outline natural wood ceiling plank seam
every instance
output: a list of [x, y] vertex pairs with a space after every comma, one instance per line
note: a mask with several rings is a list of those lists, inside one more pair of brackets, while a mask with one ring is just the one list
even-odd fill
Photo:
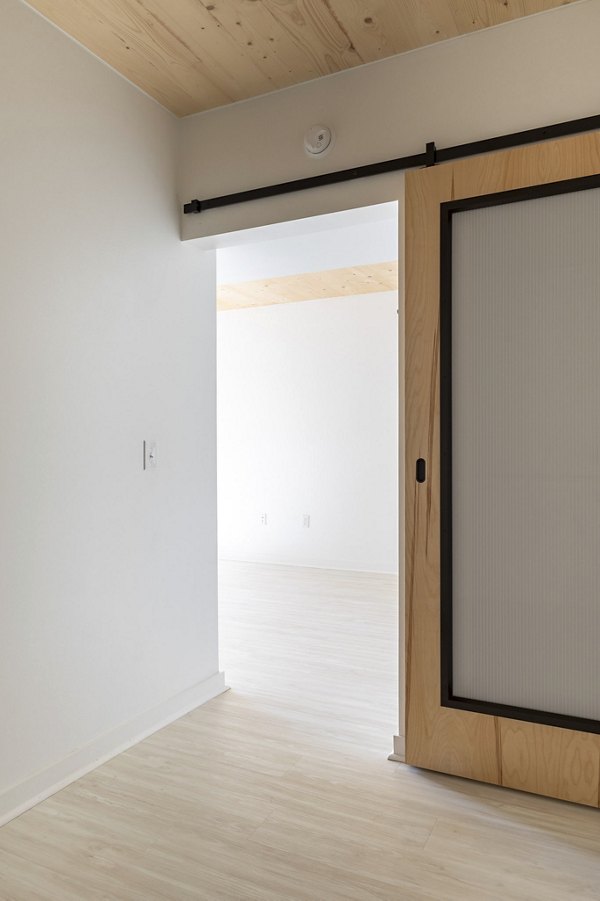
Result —
[[[527, 16], [549, 11], [550, 10], [562, 6], [566, 6], [574, 2], [580, 2], [580, 0], [519, 0], [519, 4], [522, 6], [523, 12], [518, 15]], [[511, 0], [511, 5], [514, 9], [515, 0]], [[517, 15], [513, 15], [512, 18], [517, 18]]]
[[[296, 80], [296, 75], [292, 67], [292, 60], [278, 30], [272, 27], [270, 18], [262, 7], [256, 3], [256, 10], [250, 7], [249, 14], [247, 5], [239, 2], [221, 2], [215, 3], [208, 0], [201, 0], [203, 6], [214, 21], [231, 39], [245, 48], [245, 53], [268, 80], [273, 90], [292, 85]], [[315, 72], [307, 74], [307, 78], [316, 77]]]
[[[463, 34], [504, 23], [525, 15], [522, 0], [446, 0], [451, 10], [459, 32]], [[542, 8], [559, 5], [551, 2], [545, 3]]]
[[270, 7], [274, 16], [288, 33], [292, 41], [318, 65], [321, 75], [329, 74], [359, 65], [363, 62], [325, 0], [295, 0], [294, 4], [286, 0], [271, 0]]
[[327, 0], [338, 17], [344, 17], [346, 31], [362, 60], [368, 62], [394, 55], [399, 52], [397, 43], [404, 43], [397, 40], [392, 30], [387, 28], [382, 16], [378, 15], [378, 8], [382, 5], [373, 0]]
[[[325, 9], [321, 0], [272, 0], [268, 3], [248, 3], [243, 0], [232, 0], [232, 6], [238, 13], [240, 21], [244, 21], [258, 33], [273, 38], [272, 44], [279, 54], [287, 62], [295, 83], [328, 74], [360, 63], [360, 59], [349, 51], [347, 39], [337, 27], [331, 14], [319, 17], [315, 11]], [[226, 0], [214, 0], [216, 10], [226, 5]]]
[[[264, 50], [261, 64], [266, 65], [270, 63], [280, 72], [276, 83], [278, 88], [306, 80], [311, 80], [323, 74], [321, 67], [313, 62], [290, 36], [288, 31], [264, 4], [259, 3], [249, 4], [241, 0], [231, 0], [231, 4], [224, 0], [215, 5], [214, 14], [222, 22], [226, 15], [229, 22], [232, 10], [235, 15], [235, 22], [240, 21], [241, 35], [249, 34], [246, 43], [250, 40], [253, 46]], [[265, 49], [265, 41], [273, 46], [273, 59], [269, 60], [269, 55]], [[282, 63], [285, 71], [280, 71]]]
[[400, 53], [456, 36], [458, 31], [446, 1], [442, 3], [416, 0], [406, 0], [402, 3], [395, 3], [391, 0], [386, 0], [385, 4], [371, 0], [376, 8], [373, 18], [379, 13], [382, 29], [393, 37], [394, 53]]
[[456, 23], [457, 29], [459, 34], [467, 34], [481, 29], [486, 27], [485, 7], [481, 12], [474, 3], [468, 3], [456, 2], [456, 0], [449, 0], [453, 17]]
[[[256, 64], [244, 43], [234, 39], [214, 16], [207, 6], [198, 0], [178, 0], [167, 5], [163, 0], [143, 0], [144, 6], [164, 29], [175, 36], [179, 36], [188, 56], [188, 63], [192, 70], [206, 71], [218, 87], [234, 101], [274, 90], [275, 84]], [[240, 79], [238, 74], [243, 68], [244, 78]]]

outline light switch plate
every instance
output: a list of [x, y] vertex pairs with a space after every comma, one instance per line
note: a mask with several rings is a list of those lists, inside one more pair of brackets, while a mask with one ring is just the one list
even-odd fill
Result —
[[150, 441], [143, 441], [143, 448], [144, 451], [143, 456], [144, 470], [156, 468], [157, 464], [157, 446], [156, 442]]

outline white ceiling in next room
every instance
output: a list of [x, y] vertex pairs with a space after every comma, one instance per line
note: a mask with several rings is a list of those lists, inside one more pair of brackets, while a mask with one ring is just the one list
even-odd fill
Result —
[[235, 234], [236, 245], [218, 248], [217, 256], [218, 310], [226, 310], [331, 297], [348, 296], [393, 290], [397, 288], [398, 230], [397, 203], [387, 203], [371, 207], [331, 214]]

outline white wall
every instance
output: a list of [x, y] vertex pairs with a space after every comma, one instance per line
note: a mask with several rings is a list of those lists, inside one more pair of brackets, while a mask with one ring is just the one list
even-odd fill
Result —
[[[0, 169], [3, 173], [0, 212], [0, 408], [2, 415], [0, 467], [0, 821], [74, 774], [219, 690], [216, 614], [214, 260], [179, 240], [175, 187], [177, 124], [169, 114], [17, 0], [4, 0], [0, 10]], [[158, 441], [160, 466], [153, 473], [141, 471], [142, 439]]]
[[[179, 192], [181, 202], [311, 175], [423, 151], [427, 141], [434, 140], [441, 147], [599, 113], [600, 55], [597, 48], [600, 31], [600, 3], [596, 0], [584, 1], [532, 16], [241, 103], [183, 119]], [[249, 203], [183, 217], [185, 237], [208, 235], [388, 200], [401, 198], [402, 176], [391, 174]], [[302, 148], [302, 135], [314, 123], [330, 124], [338, 135], [334, 149], [321, 161], [308, 158]]]
[[[222, 558], [382, 572], [398, 572], [398, 416], [397, 293], [384, 293], [223, 312], [218, 314], [218, 418], [219, 550]], [[303, 527], [304, 513], [310, 514], [310, 528]], [[260, 524], [261, 512], [267, 512], [267, 526]]]
[[[398, 296], [394, 292], [222, 312], [218, 314], [218, 415], [219, 551], [221, 558], [384, 572], [398, 572]], [[389, 204], [306, 220], [304, 231], [274, 225], [259, 231], [259, 241], [217, 250], [217, 282], [239, 282], [395, 260], [397, 245], [397, 204]], [[303, 526], [303, 514], [310, 515], [310, 528]], [[267, 512], [267, 526], [260, 524], [260, 514]]]

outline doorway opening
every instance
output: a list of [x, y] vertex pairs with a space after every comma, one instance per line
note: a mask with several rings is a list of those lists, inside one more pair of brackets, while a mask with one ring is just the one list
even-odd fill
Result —
[[393, 202], [230, 234], [217, 249], [217, 404], [220, 654], [235, 703], [253, 704], [266, 729], [274, 729], [282, 715], [297, 726], [296, 743], [310, 735], [331, 750], [348, 749], [381, 757], [388, 752], [398, 724], [399, 499], [398, 204]]

